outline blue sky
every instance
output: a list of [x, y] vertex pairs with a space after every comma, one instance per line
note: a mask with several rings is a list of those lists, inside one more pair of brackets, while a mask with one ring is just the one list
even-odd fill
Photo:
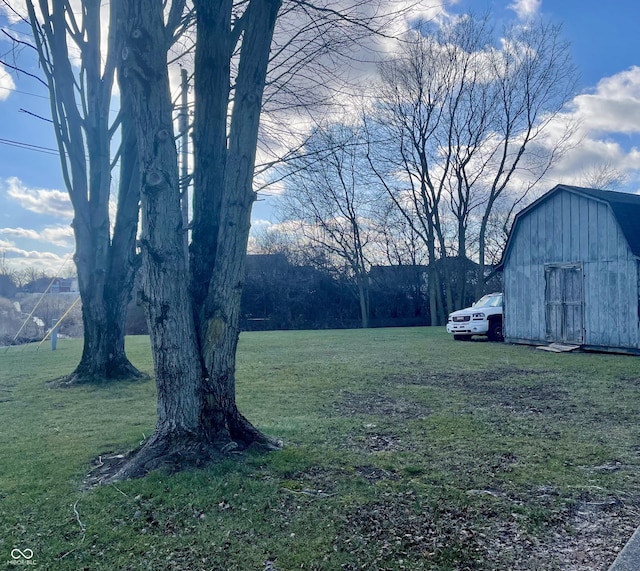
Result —
[[518, 20], [518, 14], [537, 15], [563, 25], [563, 37], [571, 43], [573, 59], [580, 72], [582, 88], [593, 87], [602, 78], [626, 69], [634, 65], [640, 65], [640, 36], [638, 32], [638, 22], [640, 18], [640, 4], [635, 0], [531, 0], [514, 1], [492, 0], [461, 0], [451, 5], [449, 10], [455, 13], [463, 13], [471, 10], [480, 13], [489, 8], [493, 16], [507, 22], [514, 22], [514, 15]]
[[[626, 184], [621, 190], [640, 193], [640, 35], [637, 30], [640, 19], [640, 4], [635, 0], [494, 0], [459, 0], [439, 5], [439, 0], [428, 0], [426, 14], [461, 14], [470, 11], [481, 13], [489, 10], [498, 23], [526, 24], [527, 19], [540, 16], [563, 25], [563, 36], [572, 44], [572, 55], [580, 76], [579, 90], [568, 112], [581, 119], [580, 145], [569, 154], [545, 182], [548, 188], [560, 182], [578, 184], [580, 173], [604, 161], [627, 175]], [[61, 175], [54, 137], [50, 123], [34, 116], [51, 117], [45, 87], [27, 74], [18, 74], [0, 66], [0, 250], [11, 265], [17, 268], [33, 266], [54, 272], [73, 251], [73, 241], [70, 227], [71, 213]], [[0, 54], [5, 61], [27, 67], [30, 72], [38, 74], [37, 66], [26, 50], [13, 56], [10, 43], [0, 35]], [[253, 215], [256, 222], [270, 219], [269, 201], [257, 202]], [[21, 30], [20, 26], [9, 21], [0, 6], [0, 26], [11, 33]]]

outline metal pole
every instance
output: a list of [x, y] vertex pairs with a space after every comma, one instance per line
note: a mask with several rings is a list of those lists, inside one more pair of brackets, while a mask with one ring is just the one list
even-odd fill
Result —
[[57, 329], [58, 320], [56, 319], [52, 319], [51, 341], [52, 352], [53, 351], [55, 351], [57, 347], [58, 327]]

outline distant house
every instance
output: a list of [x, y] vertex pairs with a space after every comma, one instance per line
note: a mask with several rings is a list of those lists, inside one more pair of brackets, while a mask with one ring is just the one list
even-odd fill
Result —
[[26, 284], [22, 289], [22, 293], [44, 293], [45, 291], [49, 293], [78, 293], [78, 282], [77, 278], [63, 278], [57, 277], [53, 278], [47, 277], [41, 277]]
[[50, 289], [50, 293], [73, 293], [78, 292], [78, 282], [77, 278], [54, 278], [53, 282]]
[[640, 195], [558, 185], [517, 215], [504, 252], [502, 263], [505, 307], [504, 312], [505, 340], [513, 343], [544, 344], [554, 342], [580, 345], [588, 349], [640, 353], [640, 305], [639, 301], [640, 259]]

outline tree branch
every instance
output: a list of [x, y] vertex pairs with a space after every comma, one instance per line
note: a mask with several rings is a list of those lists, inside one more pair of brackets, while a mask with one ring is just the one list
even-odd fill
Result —
[[48, 83], [36, 75], [28, 72], [16, 66], [10, 64], [4, 60], [0, 59], [0, 62], [3, 66], [33, 78], [40, 82], [40, 83], [46, 87], [48, 87]]

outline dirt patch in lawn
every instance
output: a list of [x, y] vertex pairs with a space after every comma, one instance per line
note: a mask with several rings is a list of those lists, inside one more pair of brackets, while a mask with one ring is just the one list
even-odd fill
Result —
[[389, 395], [378, 393], [354, 393], [347, 391], [342, 393], [342, 400], [335, 404], [337, 413], [344, 416], [363, 415], [379, 416], [395, 419], [393, 420], [422, 418], [428, 416], [430, 412], [428, 408], [418, 403], [401, 398], [395, 398]]
[[382, 468], [370, 465], [364, 465], [360, 466], [354, 466], [353, 471], [314, 466], [302, 471], [294, 473], [289, 479], [289, 482], [295, 482], [297, 488], [310, 492], [327, 493], [332, 494], [336, 493], [341, 481], [358, 476], [372, 483], [383, 481], [396, 481], [401, 478], [395, 471], [382, 469]]
[[295, 473], [290, 476], [289, 482], [295, 483], [293, 491], [301, 491], [310, 495], [317, 494], [334, 494], [341, 481], [346, 477], [346, 472], [342, 470], [316, 466], [312, 466], [307, 469]]
[[340, 531], [334, 540], [334, 550], [348, 555], [349, 561], [342, 569], [354, 571], [358, 569], [405, 569], [436, 570], [446, 568], [473, 571], [485, 571], [489, 569], [517, 571], [534, 570], [591, 571], [607, 569], [634, 530], [634, 512], [620, 503], [607, 511], [583, 509], [566, 511], [542, 531], [534, 534], [527, 530], [527, 522], [515, 514], [508, 518], [489, 507], [478, 509], [421, 504], [413, 492], [397, 493], [389, 492], [381, 499], [343, 514]]
[[493, 370], [477, 371], [469, 371], [425, 372], [424, 374], [408, 376], [396, 375], [385, 378], [386, 382], [393, 384], [404, 384], [453, 390], [461, 392], [480, 405], [497, 406], [510, 412], [533, 414], [569, 414], [577, 407], [570, 401], [569, 392], [563, 387], [545, 380], [545, 376], [551, 372], [511, 368], [498, 368]]
[[351, 434], [347, 436], [342, 447], [347, 450], [362, 453], [391, 452], [397, 452], [416, 451], [416, 446], [411, 440], [410, 435], [404, 436], [394, 433], [387, 433], [377, 430], [373, 424], [371, 428], [367, 428], [364, 433]]
[[369, 465], [366, 466], [356, 466], [355, 469], [357, 474], [361, 477], [372, 483], [378, 482], [384, 480], [391, 480], [395, 481], [400, 479], [400, 477], [396, 472]]
[[347, 435], [341, 447], [347, 450], [366, 453], [411, 451], [417, 449], [412, 440], [412, 436], [407, 429], [391, 430], [387, 428], [388, 423], [392, 422], [397, 426], [403, 426], [403, 421], [424, 418], [430, 414], [430, 410], [422, 404], [380, 393], [356, 393], [345, 391], [342, 395], [342, 399], [334, 404], [334, 408], [337, 414], [348, 417], [363, 415], [375, 417], [380, 417], [380, 425], [375, 422], [364, 423], [361, 427]]

